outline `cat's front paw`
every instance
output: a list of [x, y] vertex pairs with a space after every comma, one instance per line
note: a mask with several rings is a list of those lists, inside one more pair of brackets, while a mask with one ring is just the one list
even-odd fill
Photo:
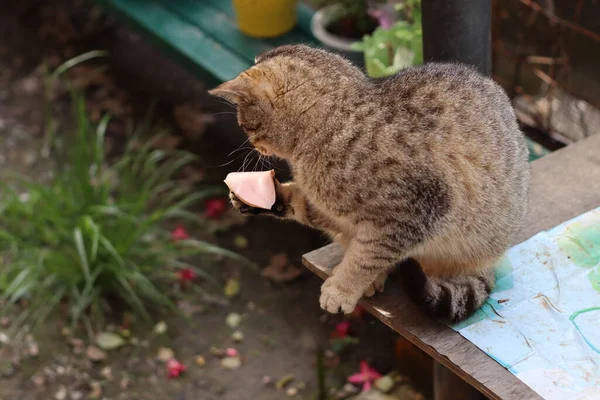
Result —
[[229, 195], [230, 202], [233, 208], [237, 210], [242, 214], [247, 215], [256, 215], [269, 210], [264, 210], [254, 207], [252, 207], [244, 203], [232, 192], [230, 192]]
[[352, 313], [363, 294], [363, 292], [354, 293], [348, 289], [347, 285], [343, 285], [343, 283], [333, 275], [325, 281], [321, 288], [320, 304], [321, 308], [331, 313], [338, 313], [341, 308], [343, 313], [348, 314]]

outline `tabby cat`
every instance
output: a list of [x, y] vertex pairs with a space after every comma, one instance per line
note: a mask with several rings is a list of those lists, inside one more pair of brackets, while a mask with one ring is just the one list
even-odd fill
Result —
[[493, 265], [513, 242], [525, 215], [529, 177], [528, 150], [509, 100], [499, 85], [469, 67], [458, 64], [431, 63], [405, 70], [389, 78], [374, 80], [339, 55], [301, 45], [278, 47], [257, 57], [255, 65], [209, 92], [236, 104], [239, 123], [258, 152], [288, 160], [295, 181], [282, 184], [276, 181], [277, 201], [270, 211], [249, 207], [230, 194], [233, 206], [246, 214], [266, 213], [298, 222], [324, 231], [346, 248], [344, 258], [321, 287], [320, 306], [330, 312], [351, 313], [361, 297], [382, 290], [389, 271], [397, 267], [410, 294], [432, 315], [448, 322], [457, 322], [467, 317], [485, 301], [494, 285]]

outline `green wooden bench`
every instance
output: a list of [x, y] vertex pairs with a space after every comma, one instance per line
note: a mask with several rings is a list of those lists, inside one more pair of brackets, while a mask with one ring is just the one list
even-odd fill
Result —
[[310, 32], [310, 21], [314, 11], [303, 5], [298, 5], [298, 24], [292, 31], [281, 37], [263, 40], [248, 37], [241, 33], [237, 28], [232, 4], [230, 0], [95, 0], [98, 4], [130, 26], [142, 32], [172, 57], [208, 84], [215, 84], [232, 79], [242, 71], [253, 65], [255, 56], [265, 51], [283, 44], [296, 43], [314, 44], [315, 40]]

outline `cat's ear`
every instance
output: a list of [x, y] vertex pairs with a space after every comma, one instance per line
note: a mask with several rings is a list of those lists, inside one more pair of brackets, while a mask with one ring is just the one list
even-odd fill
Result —
[[241, 76], [231, 80], [224, 83], [213, 89], [208, 91], [211, 95], [218, 97], [223, 98], [237, 105], [243, 102], [249, 102], [250, 98], [250, 94], [247, 87], [246, 83]]

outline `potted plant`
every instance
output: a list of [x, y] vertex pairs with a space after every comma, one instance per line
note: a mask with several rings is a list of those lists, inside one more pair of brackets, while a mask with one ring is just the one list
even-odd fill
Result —
[[361, 39], [364, 35], [371, 34], [378, 27], [378, 20], [370, 14], [374, 7], [380, 3], [384, 3], [384, 0], [313, 0], [314, 4], [321, 7], [314, 15], [311, 22], [311, 28], [313, 35], [328, 49], [340, 53], [358, 64], [362, 64], [363, 58], [361, 51], [356, 49], [352, 46], [356, 41]]
[[364, 59], [367, 75], [376, 78], [392, 75], [405, 68], [423, 62], [422, 33], [420, 0], [404, 0], [403, 2], [395, 5], [397, 22], [390, 15], [378, 10], [377, 14], [380, 24], [371, 35], [365, 35], [362, 41], [354, 44], [353, 49], [364, 52]]
[[274, 37], [282, 35], [291, 30], [296, 25], [296, 0], [233, 0], [234, 7], [238, 26], [241, 32], [251, 37], [264, 38]]

